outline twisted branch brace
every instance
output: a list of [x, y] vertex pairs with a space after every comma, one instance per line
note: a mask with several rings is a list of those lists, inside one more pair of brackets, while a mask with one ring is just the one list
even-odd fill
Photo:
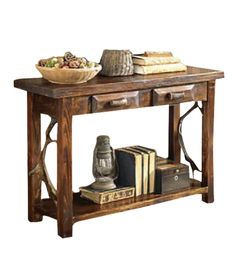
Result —
[[43, 148], [40, 154], [39, 160], [35, 167], [29, 172], [29, 176], [36, 174], [38, 174], [41, 181], [42, 181], [45, 183], [49, 197], [56, 203], [57, 201], [57, 193], [56, 189], [52, 183], [52, 182], [49, 176], [45, 160], [46, 152], [47, 148], [49, 144], [55, 142], [57, 143], [57, 140], [52, 140], [50, 136], [50, 134], [57, 121], [55, 118], [51, 117], [51, 121], [46, 130], [46, 140]]

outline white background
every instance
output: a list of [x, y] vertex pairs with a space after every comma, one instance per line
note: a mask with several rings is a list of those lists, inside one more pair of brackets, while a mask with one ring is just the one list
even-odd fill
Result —
[[[234, 107], [235, 94], [233, 90], [234, 62], [234, 14], [233, 1], [168, 1], [120, 1], [70, 1], [17, 1], [9, 0], [0, 2], [0, 66], [1, 172], [0, 185], [1, 189], [0, 212], [1, 216], [0, 247], [1, 260], [0, 276], [134, 276], [212, 276], [216, 274], [227, 277], [235, 275], [234, 260], [235, 253], [234, 200], [235, 187], [234, 180]], [[85, 221], [75, 224], [73, 228], [73, 238], [63, 239], [57, 236], [56, 221], [46, 217], [39, 223], [28, 223], [27, 218], [27, 193], [26, 92], [13, 88], [13, 80], [18, 78], [39, 77], [34, 65], [40, 58], [61, 55], [68, 50], [79, 56], [86, 56], [89, 60], [99, 61], [103, 48], [112, 49], [129, 49], [136, 54], [148, 50], [169, 50], [181, 58], [185, 64], [223, 70], [226, 78], [216, 82], [215, 137], [215, 203], [208, 205], [201, 201], [200, 196], [194, 196], [140, 209]], [[161, 107], [80, 116], [74, 118], [73, 131], [73, 185], [75, 192], [81, 185], [88, 185], [93, 179], [91, 172], [92, 153], [97, 135], [102, 134], [110, 135], [112, 146], [117, 147], [138, 144], [156, 148], [159, 154], [167, 156], [167, 107]], [[190, 153], [200, 165], [200, 114], [195, 112], [185, 123], [184, 128], [185, 139]], [[49, 151], [48, 160], [53, 180], [55, 179], [55, 145]], [[43, 118], [43, 129], [48, 123], [48, 116]], [[187, 109], [192, 104], [185, 104], [182, 110]]]

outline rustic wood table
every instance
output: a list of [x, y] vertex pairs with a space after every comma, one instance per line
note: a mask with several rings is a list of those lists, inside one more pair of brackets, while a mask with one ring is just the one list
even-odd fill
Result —
[[[41, 78], [21, 79], [15, 81], [13, 86], [27, 91], [28, 121], [28, 217], [31, 222], [41, 221], [44, 215], [57, 219], [58, 233], [62, 238], [72, 236], [72, 224], [78, 221], [113, 213], [146, 206], [186, 196], [197, 194], [202, 194], [202, 200], [208, 203], [214, 202], [213, 189], [213, 128], [214, 110], [215, 80], [224, 76], [223, 72], [219, 71], [192, 67], [188, 67], [187, 72], [150, 75], [146, 76], [136, 75], [125, 77], [104, 77], [98, 76], [84, 84], [72, 85], [63, 85], [53, 84]], [[81, 198], [78, 193], [73, 193], [72, 188], [72, 119], [73, 115], [137, 108], [161, 105], [169, 105], [169, 158], [180, 163], [180, 148], [177, 135], [177, 127], [180, 115], [180, 103], [189, 101], [202, 101], [202, 180], [191, 179], [191, 187], [177, 192], [161, 195], [151, 194], [106, 204], [102, 206]], [[41, 199], [41, 182], [44, 181], [50, 185], [48, 173], [43, 166], [42, 156], [45, 154], [41, 148], [41, 114], [47, 114], [53, 119], [47, 133], [47, 142], [51, 142], [49, 132], [54, 125], [58, 123], [57, 140], [57, 191], [48, 190], [50, 198]]]

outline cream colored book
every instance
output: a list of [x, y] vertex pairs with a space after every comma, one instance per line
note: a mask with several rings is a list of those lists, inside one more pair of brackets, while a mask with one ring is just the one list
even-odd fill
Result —
[[133, 61], [134, 65], [156, 65], [165, 64], [180, 63], [180, 59], [176, 57], [147, 57], [143, 56], [139, 55], [141, 56], [133, 56]]
[[168, 64], [154, 65], [144, 66], [138, 65], [134, 65], [134, 73], [139, 74], [144, 74], [142, 75], [149, 74], [162, 73], [173, 72], [186, 71], [187, 69], [187, 68], [184, 64], [180, 63], [177, 63], [173, 64]]
[[156, 158], [157, 154], [155, 149], [152, 149], [145, 147], [137, 145], [132, 147], [140, 150], [143, 151], [149, 155], [148, 168], [148, 193], [154, 193], [155, 191], [155, 176]]
[[142, 194], [148, 194], [149, 174], [149, 157], [148, 153], [145, 152], [140, 149], [133, 147], [126, 147], [123, 149], [126, 149], [142, 155]]

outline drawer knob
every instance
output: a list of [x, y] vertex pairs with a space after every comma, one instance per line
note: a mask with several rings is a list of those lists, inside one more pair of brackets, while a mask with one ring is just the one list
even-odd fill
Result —
[[170, 100], [174, 100], [181, 99], [185, 97], [185, 93], [183, 92], [177, 93], [179, 92], [175, 93], [177, 92], [171, 92], [167, 94], [168, 99]]
[[114, 107], [127, 106], [128, 103], [127, 98], [123, 98], [119, 99], [111, 100], [109, 103], [111, 107]]

